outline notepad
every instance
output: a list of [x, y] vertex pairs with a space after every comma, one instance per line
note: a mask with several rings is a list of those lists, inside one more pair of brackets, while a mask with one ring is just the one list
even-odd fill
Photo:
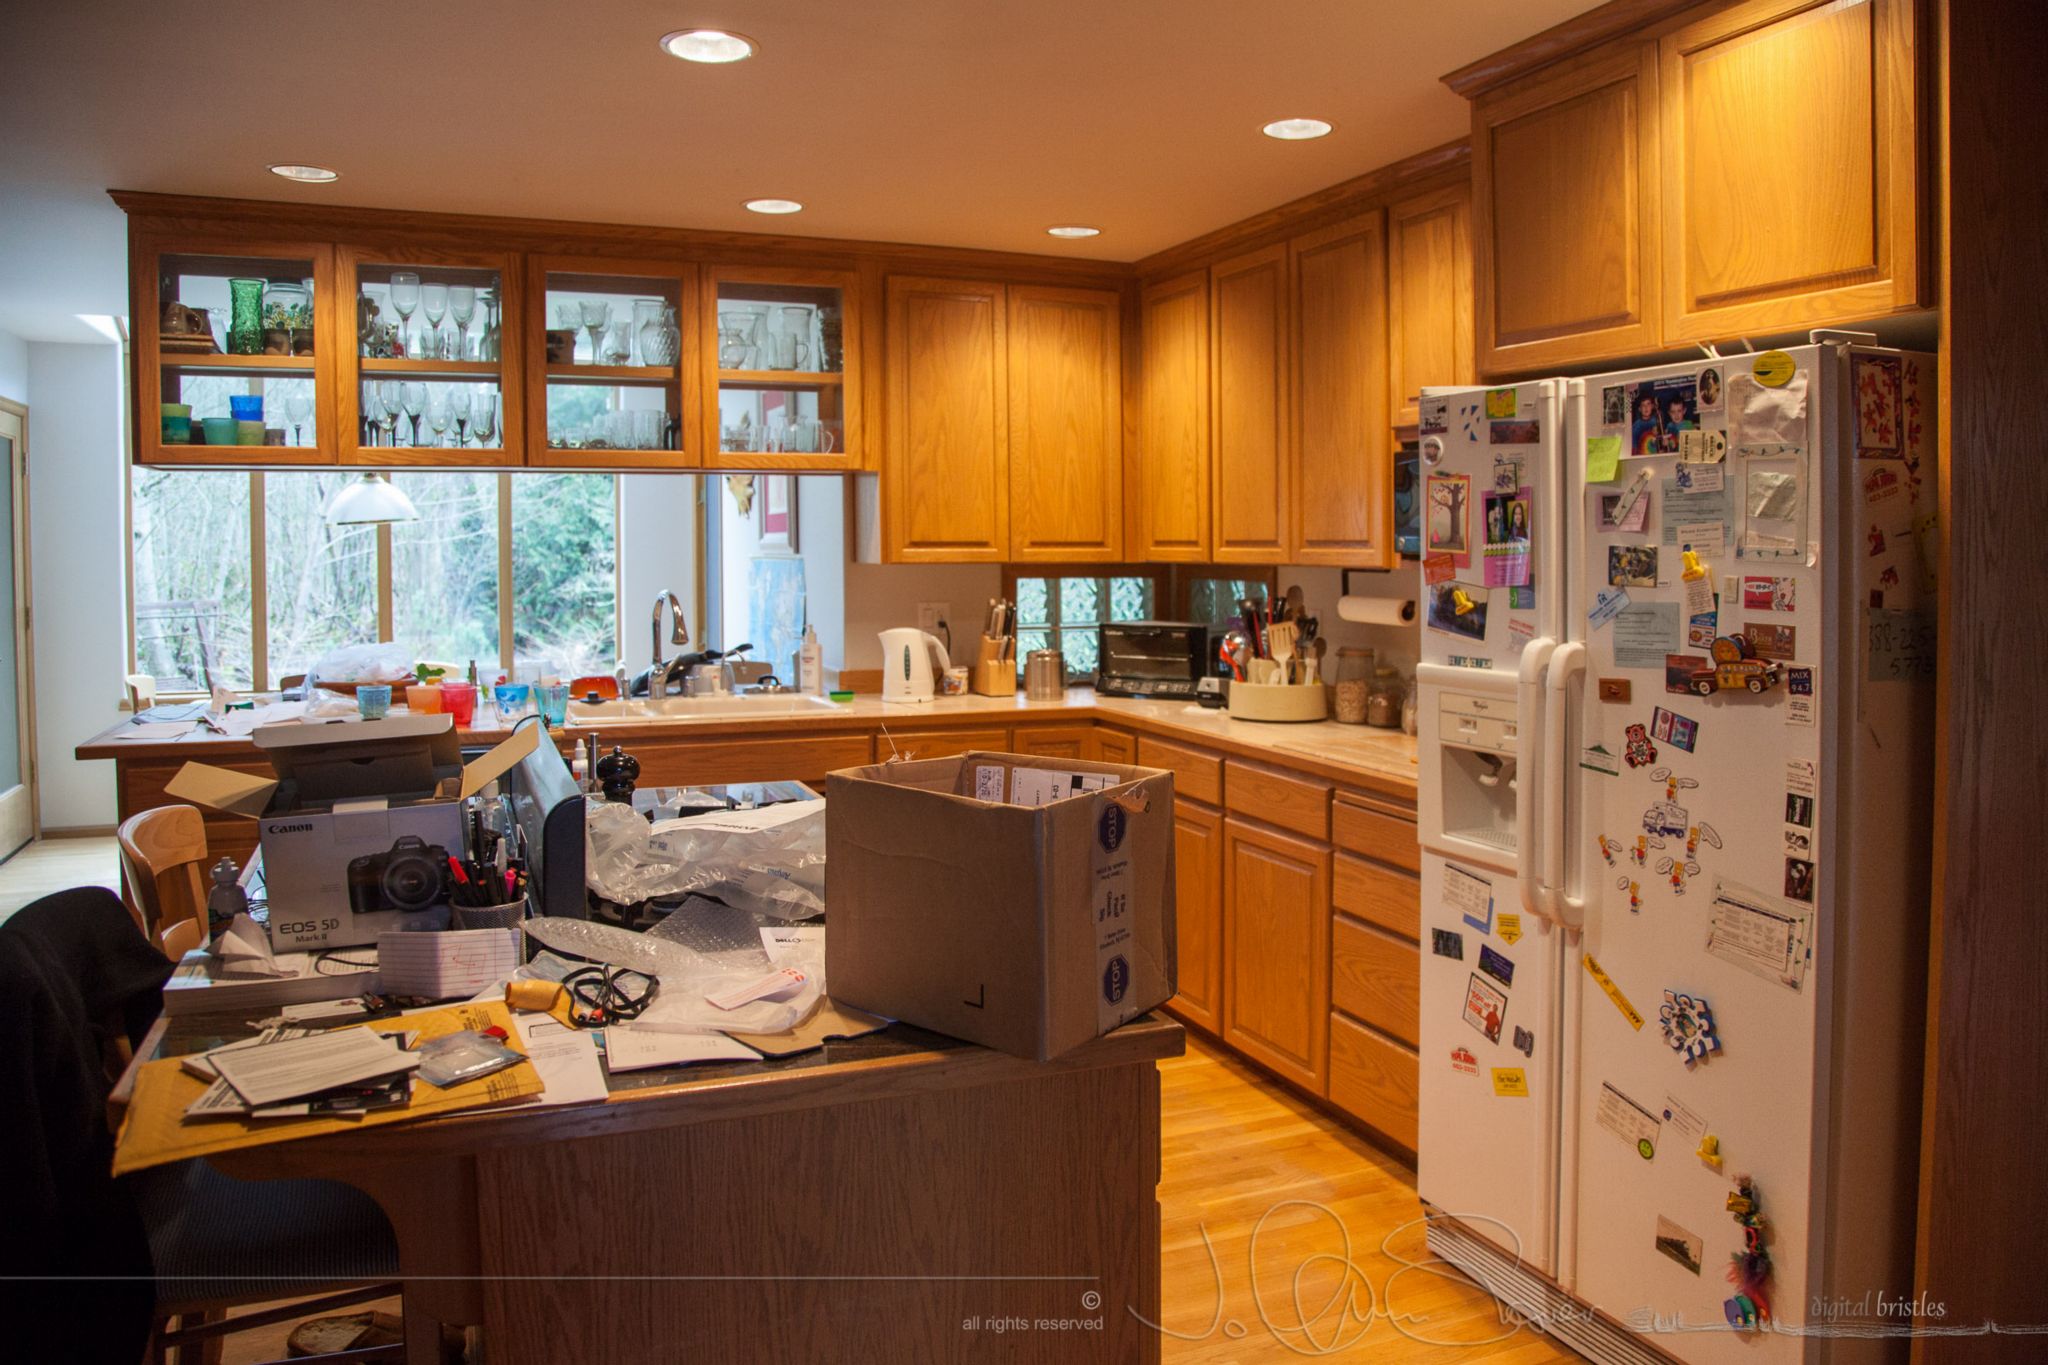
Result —
[[439, 931], [389, 932], [378, 935], [378, 960], [381, 985], [386, 994], [436, 999], [472, 995], [516, 970], [520, 962], [520, 932], [519, 928]]
[[417, 1067], [421, 1059], [400, 1049], [396, 1040], [364, 1028], [346, 1027], [304, 1038], [252, 1047], [219, 1050], [208, 1055], [216, 1072], [249, 1106], [260, 1107]]
[[760, 1053], [719, 1033], [683, 1033], [637, 1029], [624, 1025], [614, 1025], [606, 1030], [607, 1067], [613, 1072], [661, 1066], [672, 1066], [704, 1061], [731, 1060], [759, 1060]]

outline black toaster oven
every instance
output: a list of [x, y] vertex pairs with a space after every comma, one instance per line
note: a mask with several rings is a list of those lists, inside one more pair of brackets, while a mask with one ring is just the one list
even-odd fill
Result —
[[1106, 623], [1099, 628], [1098, 669], [1094, 684], [1099, 695], [1137, 697], [1195, 698], [1199, 681], [1211, 671], [1214, 653], [1208, 625], [1197, 623], [1150, 621]]

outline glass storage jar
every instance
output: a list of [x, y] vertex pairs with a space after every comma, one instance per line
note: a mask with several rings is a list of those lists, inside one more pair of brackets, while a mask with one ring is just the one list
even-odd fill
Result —
[[1391, 666], [1381, 666], [1376, 671], [1372, 689], [1368, 698], [1366, 724], [1383, 728], [1398, 728], [1401, 723], [1401, 714], [1405, 693], [1397, 670]]
[[1339, 648], [1335, 685], [1335, 718], [1340, 724], [1366, 724], [1369, 697], [1374, 670], [1374, 652], [1369, 648], [1346, 646]]

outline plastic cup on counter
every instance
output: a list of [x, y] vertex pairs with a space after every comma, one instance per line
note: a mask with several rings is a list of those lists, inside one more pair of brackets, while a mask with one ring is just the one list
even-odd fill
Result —
[[442, 707], [450, 716], [457, 727], [465, 727], [471, 724], [474, 718], [478, 690], [474, 684], [463, 682], [442, 682], [440, 689], [440, 700]]
[[362, 684], [357, 687], [356, 696], [359, 713], [363, 719], [372, 720], [384, 718], [389, 712], [393, 691], [390, 685], [383, 684]]
[[407, 695], [407, 703], [411, 711], [417, 714], [438, 714], [443, 711], [442, 684], [414, 684], [409, 687]]
[[549, 727], [565, 725], [569, 695], [569, 685], [557, 683], [537, 686], [539, 706], [545, 722]]
[[492, 690], [494, 703], [501, 716], [509, 717], [517, 715], [525, 708], [532, 686], [524, 682], [497, 683]]

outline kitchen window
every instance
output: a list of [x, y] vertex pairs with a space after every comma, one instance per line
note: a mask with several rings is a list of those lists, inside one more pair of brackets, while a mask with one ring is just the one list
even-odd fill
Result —
[[1092, 680], [1098, 662], [1099, 628], [1103, 623], [1153, 619], [1173, 619], [1207, 624], [1220, 634], [1237, 615], [1236, 602], [1247, 595], [1264, 600], [1272, 596], [1276, 570], [1263, 567], [1233, 568], [1231, 577], [1214, 576], [1211, 566], [1114, 565], [1106, 574], [1100, 566], [1046, 567], [1009, 565], [1004, 571], [1004, 592], [1018, 607], [1017, 659], [1020, 679], [1026, 654], [1032, 649], [1058, 647], [1069, 682]]
[[391, 478], [419, 509], [419, 520], [383, 526], [330, 526], [321, 512], [336, 489], [359, 476], [354, 471], [224, 472], [136, 469], [130, 488], [131, 647], [134, 670], [154, 676], [162, 693], [204, 692], [209, 681], [237, 689], [274, 689], [336, 646], [391, 638], [417, 658], [494, 672], [542, 658], [561, 676], [610, 671], [617, 658], [617, 485], [612, 475], [536, 472], [397, 471]]

